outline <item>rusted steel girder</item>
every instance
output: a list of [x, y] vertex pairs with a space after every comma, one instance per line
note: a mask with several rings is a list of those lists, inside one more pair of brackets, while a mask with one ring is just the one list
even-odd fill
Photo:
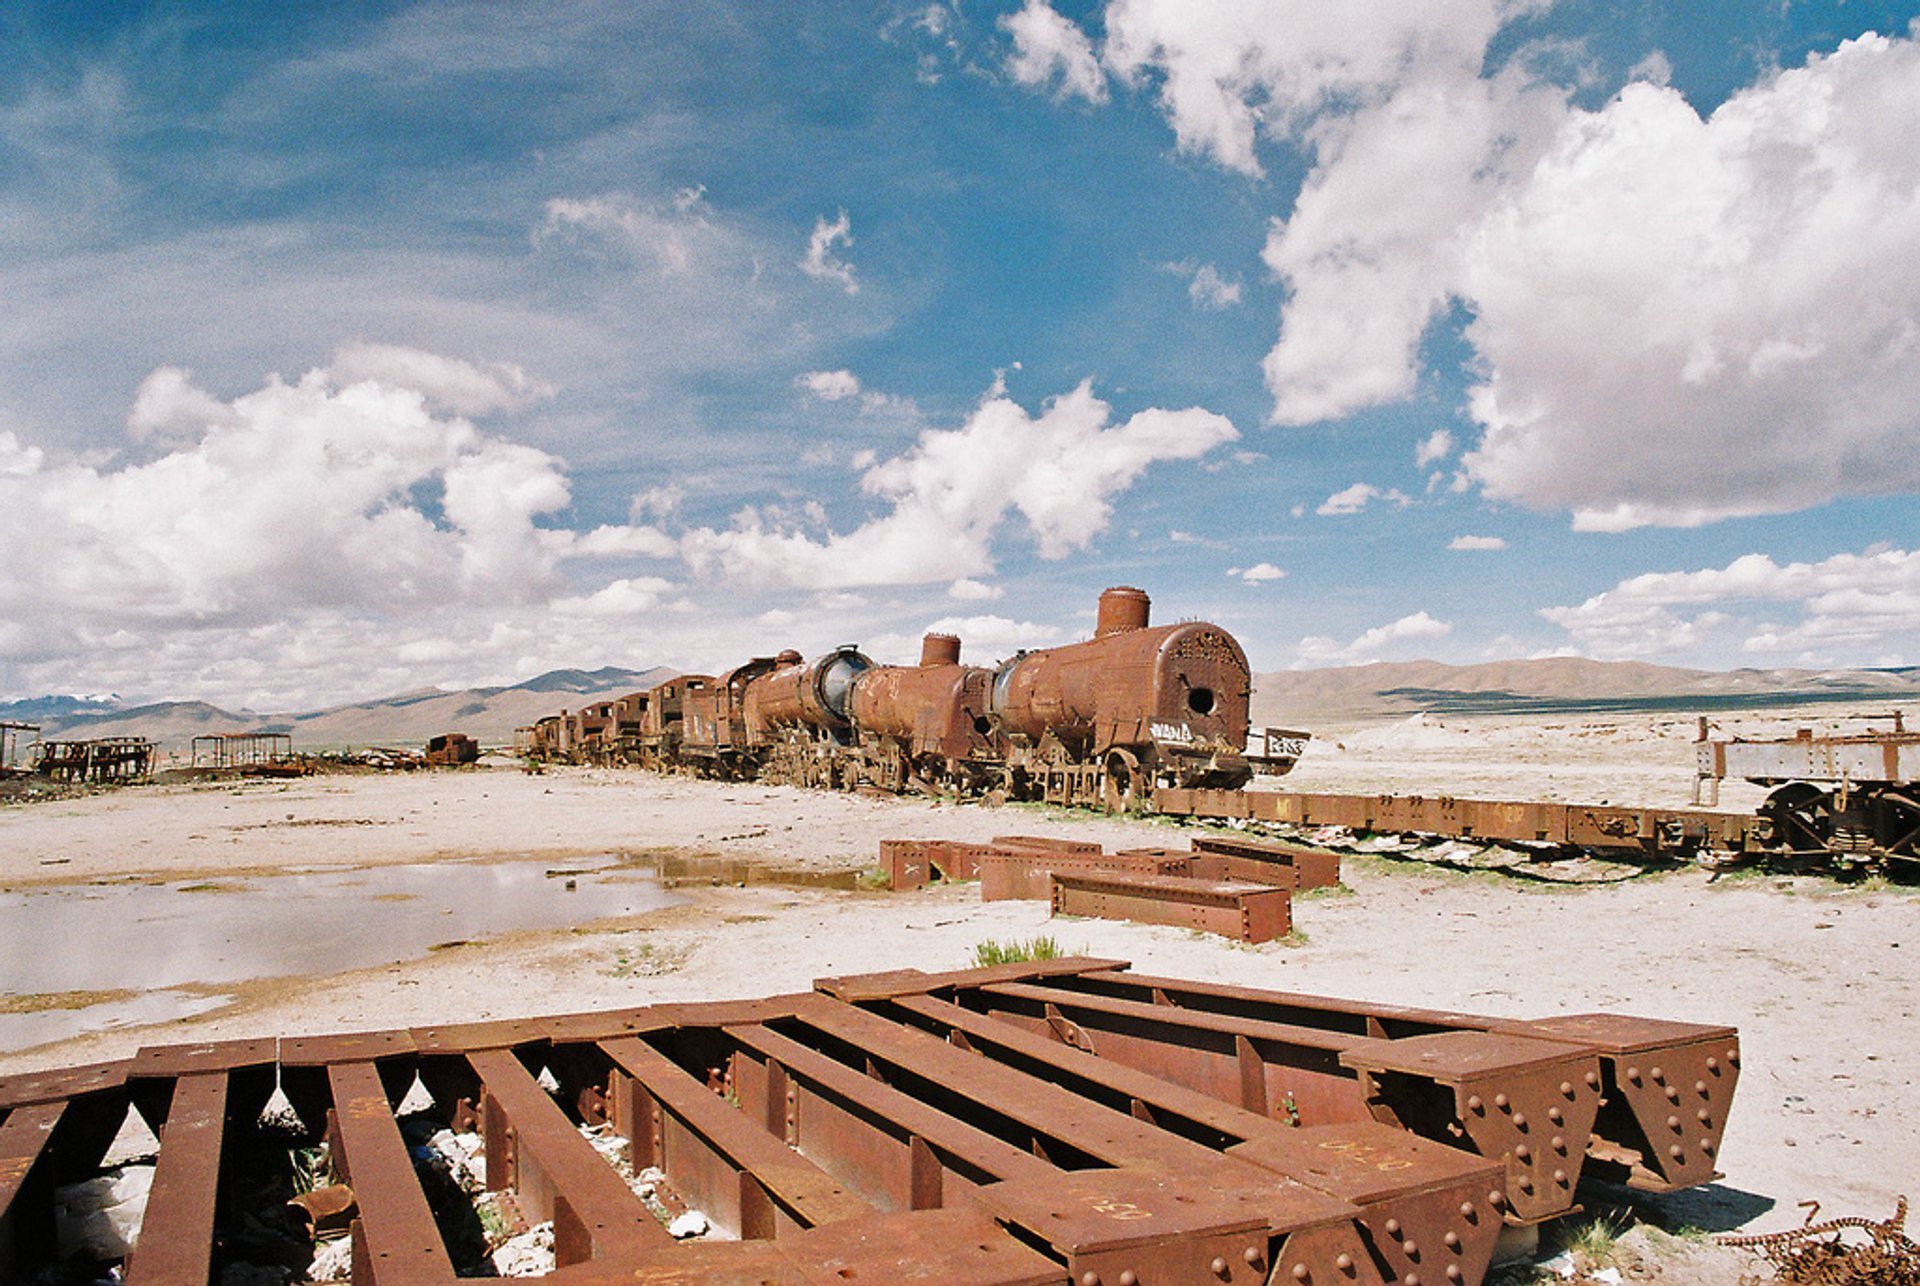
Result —
[[[237, 1176], [276, 1149], [328, 1139], [335, 1181], [351, 1187], [353, 1280], [374, 1286], [450, 1286], [467, 1261], [448, 1238], [444, 1192], [433, 1201], [407, 1141], [421, 1125], [481, 1131], [488, 1187], [510, 1193], [525, 1216], [555, 1222], [555, 1283], [832, 1283], [912, 1280], [1065, 1286], [1198, 1282], [1427, 1286], [1481, 1282], [1518, 1176], [1545, 1173], [1517, 1154], [1548, 1131], [1526, 1128], [1523, 1113], [1584, 1138], [1585, 1121], [1533, 1102], [1534, 1082], [1612, 1050], [1626, 1085], [1663, 1097], [1680, 1063], [1642, 1027], [1594, 1016], [1563, 1020], [1567, 1042], [1458, 1023], [1390, 1032], [1412, 1010], [1366, 1018], [1358, 1034], [1206, 1011], [1198, 985], [1134, 978], [1117, 962], [1072, 959], [933, 975], [912, 971], [819, 981], [815, 993], [404, 1030], [155, 1047], [117, 1063], [0, 1079], [0, 1281], [26, 1277], [53, 1261], [53, 1187], [94, 1174], [130, 1105], [157, 1130], [160, 1152], [142, 1238], [127, 1267], [135, 1286], [216, 1280], [234, 1260]], [[712, 1239], [676, 1244], [603, 1154], [623, 1139], [632, 1166], [659, 1170], [658, 1201], [701, 1210], [716, 1228]], [[1464, 1119], [1465, 1148], [1424, 1136], [1439, 1113], [1474, 1113], [1476, 1097], [1495, 1134]], [[307, 1125], [270, 1137], [257, 1120], [276, 1083]], [[1275, 1111], [1275, 1089], [1304, 1068], [1307, 1094]], [[1161, 998], [1143, 1002], [1101, 993], [1138, 980]], [[397, 1115], [418, 1080], [432, 1100], [420, 1115]], [[1304, 1013], [1337, 1014], [1341, 1002], [1285, 997]], [[589, 1145], [581, 1128], [605, 1124], [619, 1137]], [[1273, 993], [1237, 993], [1207, 1002], [1231, 1006]], [[1133, 1056], [1159, 1047], [1165, 1067]], [[1511, 1212], [1530, 1215], [1523, 1189]]]
[[1338, 826], [1357, 831], [1430, 834], [1502, 842], [1540, 843], [1683, 857], [1702, 851], [1737, 853], [1763, 846], [1773, 830], [1766, 818], [1704, 809], [1637, 808], [1540, 802], [1524, 802], [1434, 797], [1160, 788], [1154, 792], [1154, 810], [1168, 815], [1264, 821], [1306, 827]]
[[1213, 881], [1189, 877], [1110, 870], [1053, 870], [1050, 891], [1052, 914], [1166, 924], [1208, 932], [1250, 943], [1267, 943], [1291, 931], [1291, 890], [1273, 885]]
[[1343, 1034], [1393, 1040], [1451, 1032], [1486, 1032], [1580, 1046], [1598, 1059], [1596, 1089], [1602, 1098], [1587, 1155], [1599, 1173], [1651, 1192], [1671, 1192], [1713, 1181], [1724, 1125], [1742, 1063], [1735, 1028], [1603, 1014], [1519, 1020], [1155, 977], [1118, 969], [1081, 971], [1048, 984], [1108, 997], [1170, 1006], [1193, 1012], [1238, 1016]]

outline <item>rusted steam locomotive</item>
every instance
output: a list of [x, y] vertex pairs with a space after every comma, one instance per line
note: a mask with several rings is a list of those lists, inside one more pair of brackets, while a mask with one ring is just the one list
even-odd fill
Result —
[[853, 646], [841, 646], [807, 663], [796, 651], [756, 658], [721, 675], [681, 675], [641, 692], [546, 718], [517, 733], [518, 752], [536, 759], [635, 764], [664, 771], [832, 788], [977, 795], [1147, 811], [1155, 788], [1236, 789], [1258, 772], [1285, 773], [1299, 753], [1306, 734], [1264, 728], [1249, 745], [1250, 668], [1233, 635], [1203, 621], [1151, 627], [1146, 593], [1118, 586], [1101, 594], [1094, 638], [1067, 646], [1022, 652], [992, 668], [962, 664], [958, 637], [928, 634], [918, 666], [877, 665]]

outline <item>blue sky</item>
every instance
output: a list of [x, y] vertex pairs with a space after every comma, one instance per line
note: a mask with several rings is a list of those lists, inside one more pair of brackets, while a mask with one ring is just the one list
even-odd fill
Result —
[[1458, 2], [1304, 5], [1158, 0], [1062, 5], [1020, 4], [205, 6], [7, 6], [0, 21], [0, 512], [0, 688], [303, 707], [436, 683], [507, 682], [555, 665], [716, 666], [748, 654], [856, 640], [900, 660], [929, 625], [960, 631], [973, 661], [1082, 635], [1104, 584], [1140, 584], [1165, 616], [1210, 617], [1238, 633], [1259, 670], [1429, 656], [1458, 662], [1565, 652], [1712, 667], [1920, 664], [1920, 546], [1912, 532], [1920, 470], [1920, 59], [1912, 5]]

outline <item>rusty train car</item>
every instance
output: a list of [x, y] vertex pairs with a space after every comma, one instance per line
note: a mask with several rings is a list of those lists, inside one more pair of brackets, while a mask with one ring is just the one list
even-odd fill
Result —
[[1018, 654], [993, 666], [963, 664], [957, 637], [929, 633], [917, 666], [877, 665], [850, 644], [808, 661], [792, 650], [753, 660], [717, 676], [683, 674], [642, 692], [543, 719], [515, 735], [520, 752], [532, 758], [581, 763], [618, 763], [733, 780], [1023, 800], [1204, 819], [1442, 836], [1668, 860], [1781, 860], [1851, 871], [1920, 870], [1920, 738], [1902, 728], [1866, 737], [1799, 737], [1771, 742], [1701, 741], [1702, 787], [1734, 775], [1776, 788], [1757, 812], [1384, 795], [1298, 794], [1244, 789], [1256, 774], [1284, 775], [1304, 749], [1308, 733], [1250, 726], [1251, 673], [1243, 649], [1228, 631], [1203, 621], [1153, 626], [1147, 594], [1128, 586], [1102, 593], [1093, 639]]
[[[1263, 728], [1255, 751], [1249, 748], [1251, 672], [1243, 650], [1228, 631], [1203, 621], [1152, 626], [1148, 595], [1134, 587], [1115, 587], [1101, 594], [1094, 638], [1077, 644], [1022, 652], [992, 668], [961, 663], [959, 638], [928, 634], [917, 666], [878, 665], [850, 644], [808, 661], [793, 650], [749, 661], [720, 675], [680, 675], [642, 693], [550, 717], [522, 731], [520, 746], [530, 757], [590, 763], [625, 763], [714, 777], [830, 788], [983, 795], [1148, 812], [1155, 788], [1238, 789], [1260, 771], [1285, 772], [1305, 735]], [[634, 711], [631, 735], [621, 711]]]

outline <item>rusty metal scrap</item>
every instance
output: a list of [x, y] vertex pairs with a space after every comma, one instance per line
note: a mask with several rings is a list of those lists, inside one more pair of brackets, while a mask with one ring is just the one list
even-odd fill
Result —
[[293, 758], [291, 734], [268, 732], [243, 733], [202, 734], [193, 738], [191, 744], [191, 765], [196, 768], [219, 769], [246, 769], [291, 762]]
[[1286, 936], [1291, 931], [1290, 890], [1271, 885], [1214, 881], [1181, 875], [1161, 875], [1127, 871], [1057, 869], [1051, 872], [1049, 899], [1053, 916], [1068, 915], [1172, 925], [1217, 934], [1254, 945]]
[[[1899, 1196], [1893, 1216], [1883, 1222], [1850, 1216], [1815, 1223], [1820, 1204], [1808, 1201], [1809, 1213], [1804, 1227], [1771, 1234], [1720, 1236], [1717, 1244], [1750, 1250], [1773, 1269], [1772, 1280], [1808, 1286], [1920, 1286], [1920, 1244], [1903, 1232], [1908, 1198]], [[1762, 1279], [1746, 1278], [1757, 1286]]]
[[[126, 1268], [131, 1285], [212, 1281], [248, 1259], [241, 1172], [260, 1173], [289, 1149], [325, 1142], [329, 1187], [285, 1221], [297, 1252], [321, 1219], [349, 1217], [353, 1280], [363, 1286], [445, 1286], [471, 1270], [475, 1196], [450, 1195], [415, 1163], [422, 1130], [478, 1131], [485, 1185], [530, 1221], [551, 1221], [555, 1283], [940, 1281], [1128, 1286], [1192, 1282], [1429, 1286], [1483, 1282], [1502, 1225], [1533, 1210], [1514, 1190], [1517, 1154], [1432, 1126], [1477, 1095], [1513, 1138], [1545, 1142], [1556, 1083], [1599, 1061], [1588, 1046], [1509, 1031], [1354, 1036], [1098, 995], [1132, 976], [1122, 962], [1081, 958], [930, 975], [913, 970], [820, 981], [809, 994], [375, 1032], [147, 1048], [125, 1061], [0, 1079], [0, 1280], [25, 1279], [52, 1262], [54, 1189], [92, 1174], [130, 1107], [155, 1129], [161, 1144], [143, 1230]], [[680, 1243], [662, 1225], [661, 1212], [697, 1211], [712, 1232]], [[1581, 1114], [1551, 1128], [1581, 1138], [1598, 1092], [1573, 1089]], [[1289, 1095], [1291, 1067], [1347, 1091]], [[1103, 1022], [1115, 1003], [1148, 1011], [1164, 1025]], [[260, 1119], [277, 1085], [298, 1118]]]

